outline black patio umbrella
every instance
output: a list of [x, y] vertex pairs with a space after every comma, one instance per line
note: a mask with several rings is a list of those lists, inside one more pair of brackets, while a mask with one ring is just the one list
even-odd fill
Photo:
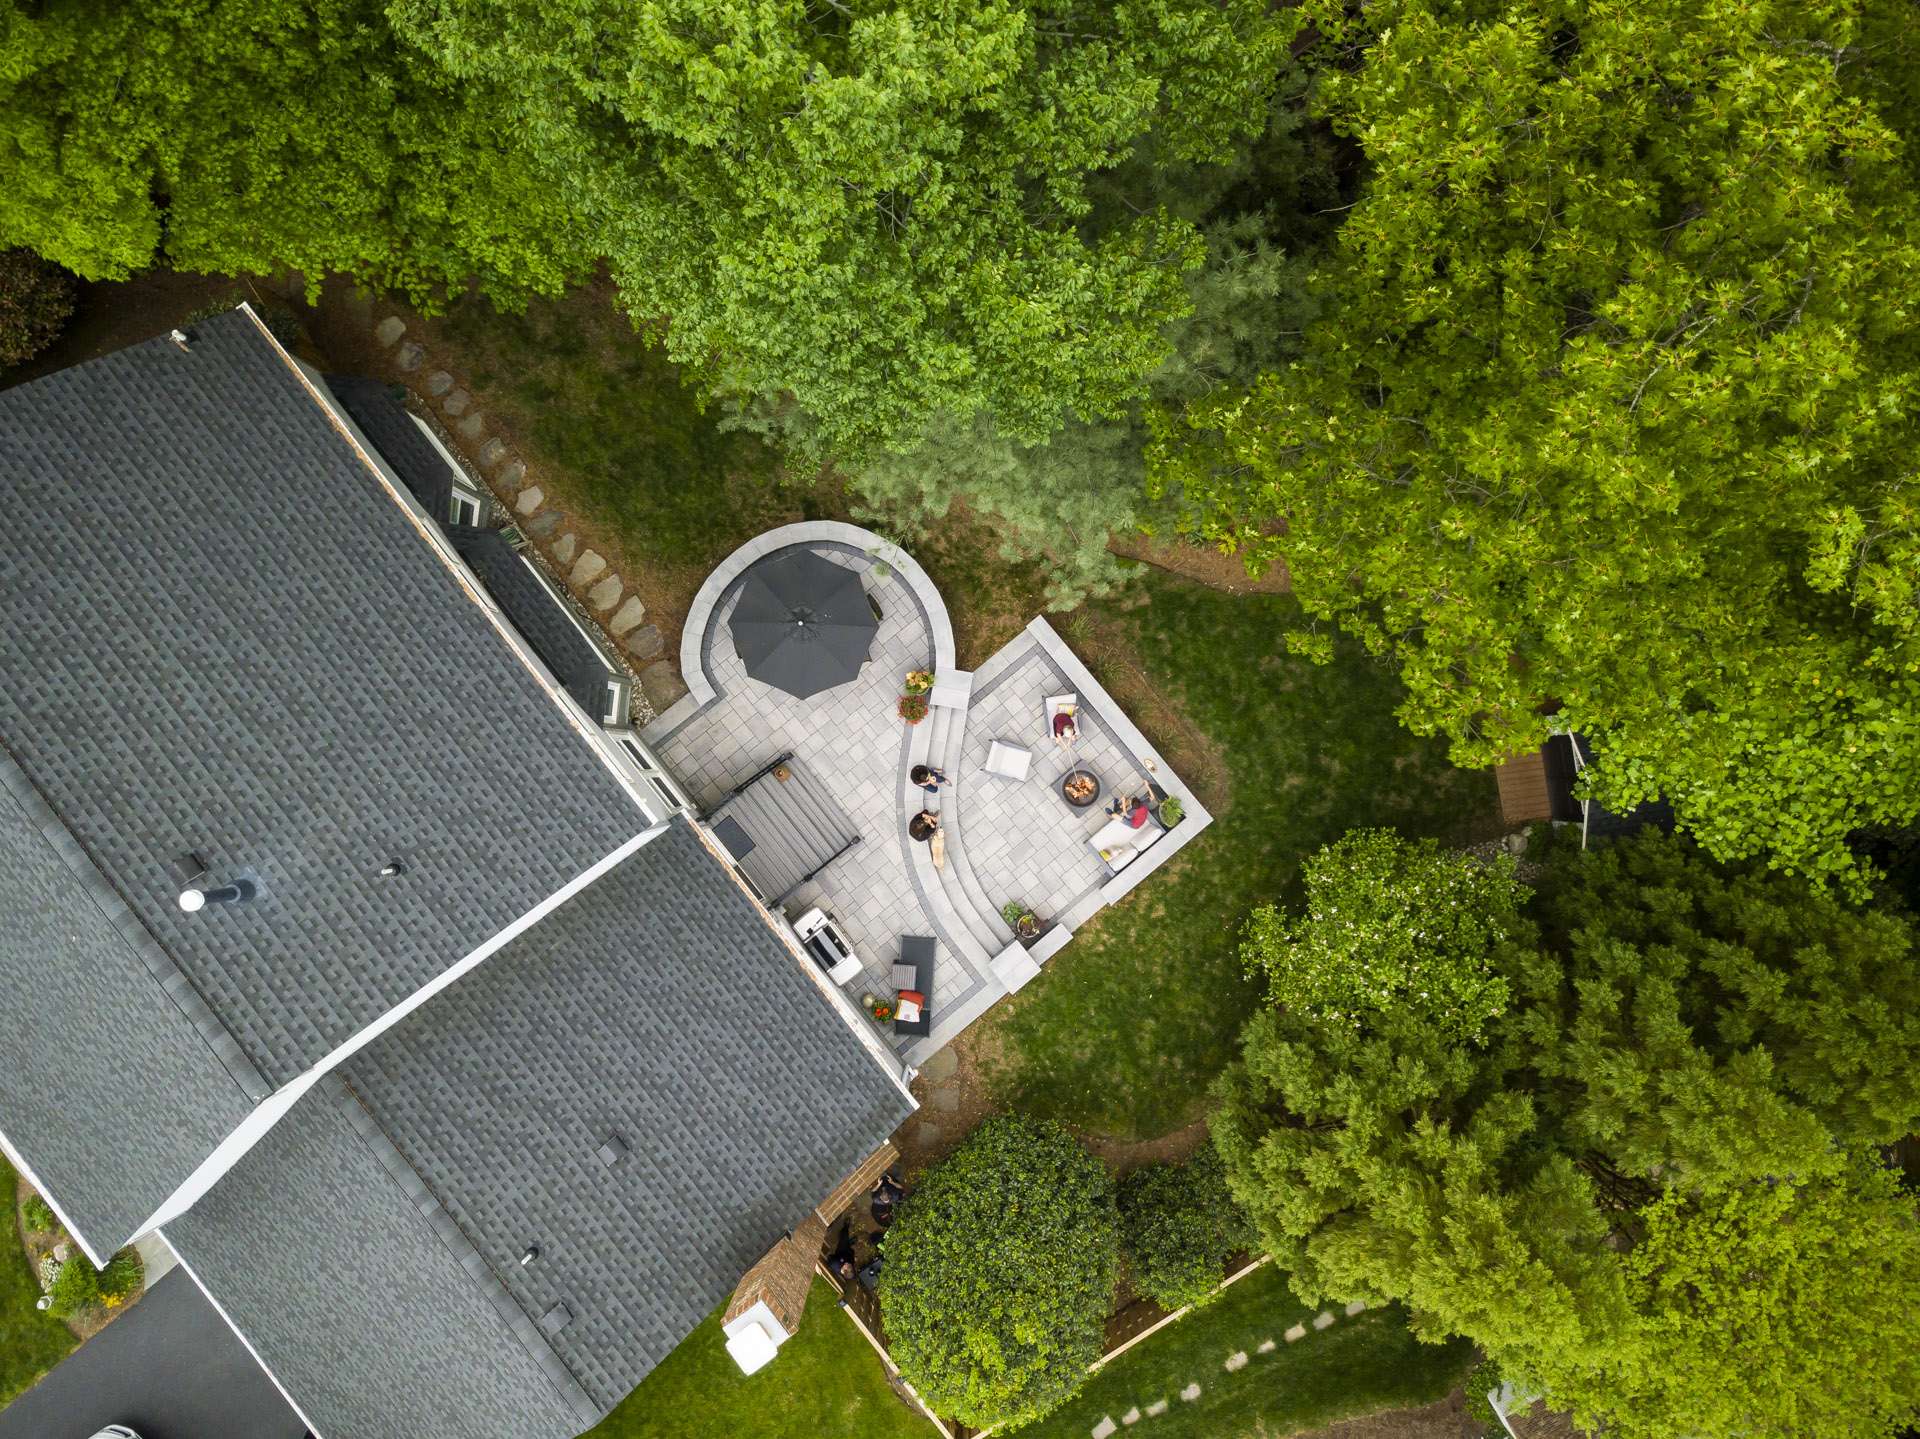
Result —
[[857, 573], [810, 551], [795, 550], [761, 562], [750, 569], [729, 623], [735, 646], [750, 676], [802, 699], [857, 678], [878, 626]]

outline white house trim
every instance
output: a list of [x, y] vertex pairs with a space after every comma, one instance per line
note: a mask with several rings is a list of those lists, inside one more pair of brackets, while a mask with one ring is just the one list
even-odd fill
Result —
[[40, 1179], [5, 1133], [0, 1131], [0, 1150], [4, 1150], [9, 1161], [49, 1206], [68, 1233], [80, 1246], [97, 1268], [104, 1269], [111, 1255], [101, 1255], [87, 1239], [45, 1184]]
[[583, 712], [532, 650], [446, 538], [438, 523], [431, 519], [326, 390], [322, 381], [286, 351], [249, 305], [243, 302], [238, 308], [245, 313], [344, 440], [454, 578], [462, 593], [479, 607], [507, 643], [508, 647], [618, 782], [638, 808], [646, 810], [630, 772], [614, 752], [603, 728]]
[[258, 1105], [168, 1198], [136, 1233], [156, 1229], [180, 1216], [209, 1191], [258, 1143], [311, 1087], [373, 1041], [637, 851], [666, 831], [668, 824], [662, 821], [634, 836], [497, 932], [431, 981], [381, 1015]]
[[173, 1246], [163, 1231], [156, 1230], [157, 1235], [172, 1253], [177, 1263], [189, 1276], [205, 1298], [219, 1315], [310, 1433], [316, 1439], [327, 1439], [322, 1430], [301, 1407], [217, 1298], [210, 1290], [177, 1247]]

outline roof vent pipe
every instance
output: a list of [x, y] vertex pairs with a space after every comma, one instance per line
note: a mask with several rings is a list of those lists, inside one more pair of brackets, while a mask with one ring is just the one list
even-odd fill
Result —
[[257, 895], [257, 887], [252, 881], [242, 878], [225, 885], [203, 889], [185, 888], [178, 896], [179, 907], [186, 913], [196, 913], [210, 904], [224, 905], [246, 903]]
[[168, 338], [178, 349], [184, 353], [190, 352], [189, 335], [183, 330], [176, 328], [170, 331]]
[[387, 878], [403, 875], [408, 872], [408, 866], [404, 860], [394, 859], [385, 864], [378, 872], [380, 877]]

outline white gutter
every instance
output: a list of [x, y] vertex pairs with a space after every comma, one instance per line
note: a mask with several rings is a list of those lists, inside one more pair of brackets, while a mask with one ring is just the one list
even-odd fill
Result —
[[313, 1439], [325, 1439], [322, 1430], [300, 1406], [244, 1333], [180, 1251], [161, 1230], [153, 1230], [172, 1253], [179, 1266], [186, 1272], [208, 1302], [220, 1316], [295, 1414], [306, 1427]]
[[195, 1170], [136, 1232], [152, 1230], [179, 1217], [209, 1191], [259, 1142], [308, 1090], [380, 1036], [664, 832], [669, 828], [663, 821], [634, 836], [501, 929], [440, 974], [381, 1015], [262, 1102]]
[[10, 1163], [27, 1181], [52, 1210], [67, 1232], [77, 1243], [98, 1269], [105, 1269], [111, 1255], [101, 1255], [74, 1223], [70, 1216], [4, 1133], [0, 1131], [0, 1149], [4, 1151]]

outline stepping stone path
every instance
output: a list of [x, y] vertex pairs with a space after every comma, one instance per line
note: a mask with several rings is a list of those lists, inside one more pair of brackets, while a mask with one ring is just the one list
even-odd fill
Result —
[[1246, 1367], [1250, 1360], [1248, 1353], [1243, 1350], [1235, 1353], [1227, 1358], [1224, 1363], [1225, 1370], [1230, 1373], [1238, 1371]]
[[1296, 1342], [1305, 1336], [1307, 1330], [1303, 1324], [1295, 1324], [1285, 1331], [1283, 1338], [1289, 1344]]
[[1148, 1417], [1157, 1417], [1167, 1411], [1170, 1405], [1170, 1401], [1161, 1399], [1147, 1406], [1145, 1413]]
[[664, 652], [664, 638], [658, 628], [652, 625], [645, 625], [631, 631], [623, 641], [624, 647], [635, 660], [642, 661], [652, 660]]
[[1133, 1407], [1121, 1416], [1121, 1423], [1126, 1426], [1131, 1426], [1137, 1423], [1141, 1417], [1141, 1412], [1138, 1407]]
[[1109, 1416], [1103, 1416], [1102, 1420], [1091, 1429], [1092, 1439], [1107, 1439], [1117, 1431], [1119, 1425]]
[[1317, 1331], [1325, 1330], [1335, 1322], [1335, 1317], [1331, 1311], [1322, 1311], [1312, 1322], [1312, 1327]]
[[1367, 1307], [1366, 1302], [1355, 1300], [1346, 1305], [1344, 1312], [1347, 1317], [1353, 1317], [1365, 1311]]
[[1277, 1347], [1276, 1341], [1268, 1339], [1261, 1342], [1257, 1347], [1256, 1352], [1263, 1355], [1273, 1352]]
[[657, 660], [643, 668], [638, 678], [644, 695], [657, 714], [662, 712], [688, 693], [687, 688], [673, 665], [665, 660]]
[[646, 609], [642, 601], [636, 596], [630, 596], [620, 607], [609, 623], [609, 627], [614, 636], [618, 638], [639, 624], [645, 617]]
[[1180, 1392], [1180, 1398], [1186, 1402], [1195, 1402], [1201, 1397], [1202, 1389], [1198, 1383], [1191, 1383]]
[[[638, 596], [625, 595], [625, 579], [610, 570], [605, 559], [591, 550], [580, 552], [578, 536], [562, 529], [567, 516], [550, 507], [540, 485], [527, 485], [527, 466], [499, 436], [488, 437], [485, 416], [474, 408], [474, 397], [449, 369], [437, 368], [409, 381], [419, 393], [436, 404], [460, 439], [478, 448], [467, 452], [480, 470], [492, 474], [495, 494], [508, 504], [525, 535], [544, 540], [560, 531], [549, 553], [549, 562], [576, 592], [586, 589], [586, 602], [601, 615], [613, 610], [607, 625], [612, 635], [639, 669], [639, 689], [657, 714], [686, 694], [687, 688], [674, 665], [663, 657], [666, 641], [656, 625], [643, 624], [647, 609]], [[427, 353], [424, 344], [407, 338], [407, 323], [398, 315], [388, 314], [375, 323], [372, 298], [358, 288], [349, 296], [348, 313], [358, 327], [370, 328], [378, 347], [391, 352], [390, 361], [397, 373], [414, 375], [424, 367]], [[935, 1141], [939, 1130], [930, 1124], [925, 1126]], [[944, 1050], [938, 1058], [954, 1062]], [[1126, 1422], [1139, 1418], [1136, 1410]]]

